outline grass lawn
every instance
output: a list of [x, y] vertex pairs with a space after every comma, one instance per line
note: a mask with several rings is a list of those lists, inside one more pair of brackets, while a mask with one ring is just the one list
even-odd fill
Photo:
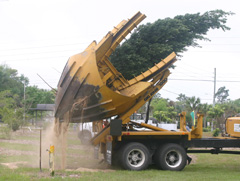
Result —
[[79, 180], [80, 177], [82, 181], [83, 180], [175, 180], [192, 180], [196, 181], [209, 180], [239, 180], [240, 173], [240, 169], [239, 156], [227, 155], [196, 154], [198, 161], [192, 165], [186, 166], [184, 170], [179, 172], [165, 171], [158, 170], [153, 166], [146, 170], [137, 172], [135, 171], [127, 171], [119, 169], [109, 172], [97, 171], [99, 172], [89, 172], [69, 171], [65, 171], [57, 170], [55, 173], [55, 177], [51, 178], [47, 169], [45, 169], [41, 172], [36, 168], [28, 168], [20, 167], [14, 170], [7, 168], [3, 166], [0, 166], [0, 180], [48, 180], [52, 179], [57, 180], [61, 179], [68, 180]]
[[[54, 178], [50, 176], [48, 168], [48, 156], [43, 147], [43, 157], [42, 172], [39, 171], [38, 141], [39, 141], [38, 132], [24, 133], [13, 134], [10, 140], [0, 139], [0, 180], [62, 180], [60, 179], [69, 180], [119, 180], [123, 181], [146, 180], [192, 180], [196, 181], [211, 180], [240, 180], [240, 155], [228, 155], [220, 154], [222, 155], [200, 154], [190, 154], [193, 158], [193, 163], [186, 166], [184, 170], [179, 172], [166, 171], [158, 170], [154, 165], [143, 171], [128, 171], [113, 167], [107, 168], [109, 167], [100, 168], [103, 166], [91, 157], [93, 153], [91, 147], [83, 147], [80, 143], [75, 132], [69, 132], [68, 137], [67, 160], [67, 169], [65, 170], [56, 169]], [[5, 164], [11, 164], [16, 166], [14, 169]], [[57, 159], [60, 155], [56, 154], [56, 166], [59, 162]]]

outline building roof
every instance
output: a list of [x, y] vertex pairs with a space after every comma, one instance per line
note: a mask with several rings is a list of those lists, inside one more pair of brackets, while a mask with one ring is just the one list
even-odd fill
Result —
[[37, 104], [37, 108], [31, 108], [28, 110], [41, 111], [54, 111], [55, 104]]

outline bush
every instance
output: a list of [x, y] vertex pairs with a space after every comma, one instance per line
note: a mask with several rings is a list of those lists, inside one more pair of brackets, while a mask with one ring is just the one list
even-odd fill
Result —
[[203, 128], [203, 132], [210, 132], [211, 130], [211, 128], [209, 127], [205, 128]]
[[18, 121], [13, 121], [12, 126], [12, 130], [15, 131], [19, 130], [20, 125]]
[[213, 132], [213, 137], [217, 137], [219, 135], [220, 131], [219, 127], [218, 129], [217, 127]]

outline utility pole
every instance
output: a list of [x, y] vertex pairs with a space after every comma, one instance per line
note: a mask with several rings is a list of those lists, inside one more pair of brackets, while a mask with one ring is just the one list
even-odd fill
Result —
[[25, 94], [25, 87], [26, 81], [24, 79], [24, 116], [23, 114], [24, 120], [24, 124], [25, 122], [26, 117], [25, 114], [25, 97], [26, 99]]
[[213, 100], [213, 107], [215, 107], [215, 100], [216, 86], [216, 68], [214, 68], [214, 87]]
[[[215, 100], [216, 86], [216, 68], [214, 68], [214, 86], [213, 99], [213, 107], [215, 107]], [[212, 119], [211, 131], [213, 131], [213, 123], [214, 119]]]

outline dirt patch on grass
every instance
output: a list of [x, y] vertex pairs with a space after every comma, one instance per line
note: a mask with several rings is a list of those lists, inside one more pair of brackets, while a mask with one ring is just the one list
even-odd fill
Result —
[[19, 165], [24, 165], [28, 163], [29, 162], [25, 162], [21, 161], [23, 162], [16, 162], [4, 163], [0, 163], [5, 166], [6, 166], [11, 169], [17, 169]]
[[[12, 139], [5, 140], [0, 138], [0, 143], [4, 143], [3, 146], [0, 146], [0, 157], [2, 156], [3, 165], [5, 164], [6, 167], [13, 167], [14, 169], [18, 167], [26, 167], [35, 168], [39, 167], [39, 155], [40, 145], [39, 147], [40, 139], [33, 139], [33, 137], [39, 137], [39, 131], [25, 131], [23, 134], [22, 130], [14, 133]], [[96, 172], [100, 171], [105, 172], [114, 171], [110, 169], [100, 162], [103, 158], [101, 154], [99, 156], [99, 160], [93, 159], [94, 149], [92, 145], [81, 145], [81, 144], [77, 136], [77, 132], [70, 129], [66, 136], [70, 143], [66, 147], [66, 162], [65, 160], [66, 169], [76, 171], [83, 172]], [[42, 130], [42, 158], [41, 163], [42, 168], [49, 168], [49, 153], [45, 150], [50, 148], [51, 141], [52, 135], [48, 133], [53, 133], [53, 127], [48, 130]], [[56, 144], [55, 155], [55, 170], [64, 170], [62, 166], [61, 157], [62, 151]], [[25, 146], [29, 147], [30, 150], [26, 150]], [[27, 161], [21, 165], [22, 161]], [[40, 178], [44, 177], [44, 175], [41, 175]]]
[[39, 141], [29, 140], [10, 140], [0, 139], [0, 142], [14, 144], [20, 144], [35, 145], [39, 145]]
[[89, 167], [85, 166], [84, 167], [82, 166], [81, 168], [81, 166], [76, 169], [72, 168], [74, 169], [66, 169], [66, 171], [70, 171], [85, 172], [114, 172], [117, 170], [112, 169], [112, 167], [105, 162], [97, 163], [95, 159], [95, 163], [96, 163], [93, 167], [93, 165]]
[[29, 151], [15, 150], [11, 150], [3, 148], [0, 148], [0, 155], [12, 156], [17, 155], [15, 156], [24, 155], [39, 155], [39, 153], [33, 151]]
[[88, 168], [80, 167], [76, 169], [66, 169], [66, 171], [72, 171], [87, 172], [113, 172], [116, 170], [110, 169], [94, 169]]

